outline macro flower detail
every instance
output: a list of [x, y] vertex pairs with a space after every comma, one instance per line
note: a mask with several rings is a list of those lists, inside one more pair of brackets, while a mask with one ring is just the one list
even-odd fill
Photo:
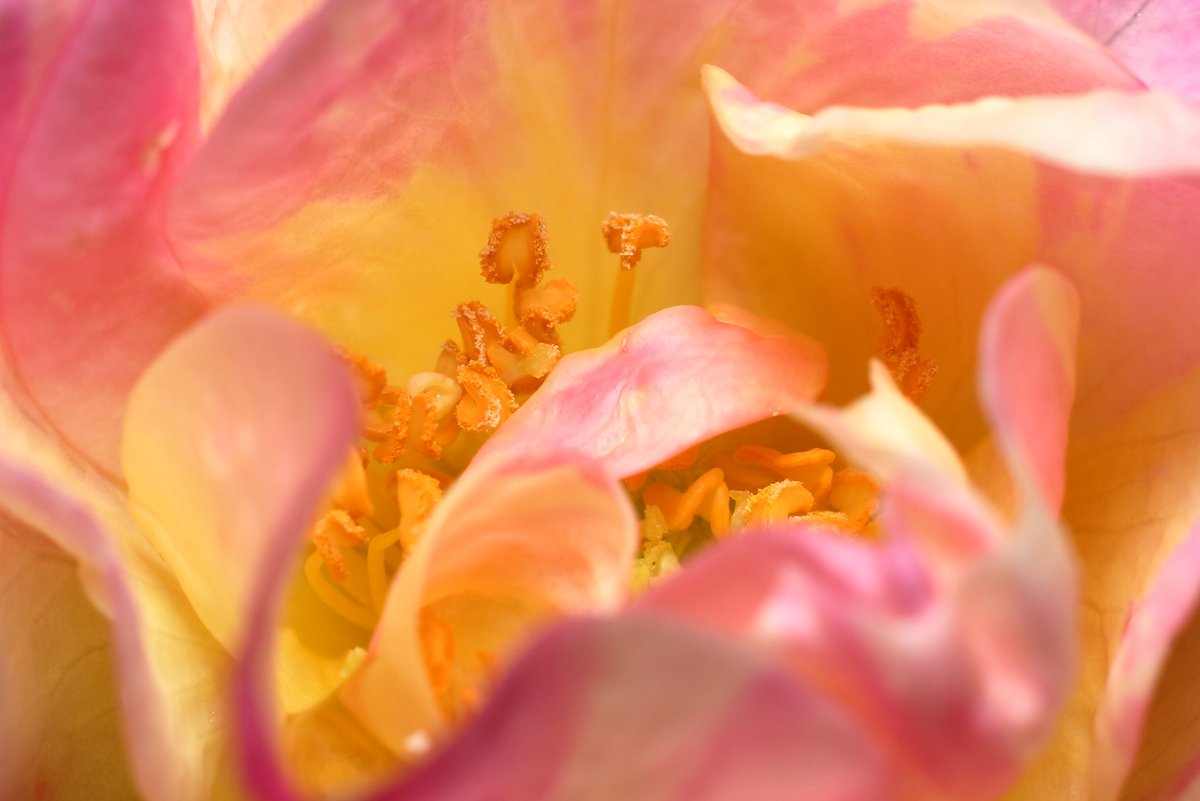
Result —
[[11, 0], [0, 4], [0, 293], [5, 363], [0, 422], [0, 798], [507, 799], [1181, 799], [1196, 794], [1195, 630], [1197, 406], [1194, 275], [1200, 156], [1189, 10], [1180, 4], [932, 0], [658, 3], [363, 0], [159, 0]]

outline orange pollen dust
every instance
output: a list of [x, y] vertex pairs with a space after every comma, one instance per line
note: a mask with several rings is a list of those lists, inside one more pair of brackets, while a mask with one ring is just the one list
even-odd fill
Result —
[[872, 287], [870, 300], [882, 318], [884, 330], [876, 345], [876, 351], [890, 371], [901, 391], [914, 403], [918, 402], [930, 384], [938, 368], [936, 362], [919, 357], [919, 346], [922, 330], [921, 322], [913, 298], [897, 288], [887, 289]]

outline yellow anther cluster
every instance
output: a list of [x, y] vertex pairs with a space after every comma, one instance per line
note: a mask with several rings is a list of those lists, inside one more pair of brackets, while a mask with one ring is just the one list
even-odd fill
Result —
[[701, 449], [694, 448], [660, 464], [652, 470], [626, 480], [626, 486], [644, 508], [642, 552], [634, 568], [634, 583], [638, 588], [678, 568], [680, 560], [708, 542], [757, 527], [783, 522], [805, 521], [834, 527], [849, 534], [870, 535], [881, 487], [869, 473], [853, 468], [835, 468], [836, 453], [822, 447], [786, 453], [762, 446], [723, 448], [712, 443]]

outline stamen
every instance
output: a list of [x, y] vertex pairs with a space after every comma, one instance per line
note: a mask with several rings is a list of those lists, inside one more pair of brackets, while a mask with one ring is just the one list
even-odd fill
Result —
[[832, 483], [833, 470], [830, 466], [836, 457], [832, 451], [820, 447], [786, 454], [776, 450], [761, 446], [744, 446], [737, 449], [731, 460], [721, 460], [721, 464], [726, 471], [730, 485], [739, 489], [754, 490], [780, 478], [803, 483], [814, 496], [814, 501], [818, 503], [825, 497]]
[[492, 367], [463, 366], [458, 369], [457, 379], [465, 394], [455, 410], [458, 423], [466, 431], [492, 431], [505, 421], [517, 408], [517, 403], [510, 389]]
[[642, 494], [647, 506], [655, 506], [662, 510], [669, 531], [682, 531], [690, 528], [697, 514], [709, 521], [715, 536], [723, 536], [729, 529], [729, 501], [728, 488], [724, 481], [723, 472], [718, 468], [713, 468], [703, 474], [692, 483], [685, 492], [681, 493], [665, 484], [657, 482], [647, 486]]
[[876, 351], [891, 372], [899, 388], [914, 403], [918, 402], [930, 384], [937, 370], [937, 364], [931, 360], [920, 358], [918, 349], [922, 330], [921, 322], [913, 298], [897, 288], [885, 289], [874, 286], [871, 290], [871, 301], [883, 320], [884, 330], [876, 345]]
[[319, 599], [340, 616], [349, 622], [367, 631], [373, 630], [376, 620], [370, 613], [349, 599], [327, 581], [323, 573], [324, 560], [319, 552], [314, 552], [305, 560], [304, 573], [310, 586]]
[[386, 551], [399, 542], [407, 553], [414, 547], [423, 526], [441, 497], [441, 486], [434, 477], [417, 470], [406, 468], [396, 472], [396, 495], [400, 518], [397, 526], [392, 530], [373, 537], [368, 544], [367, 563], [368, 590], [375, 609], [381, 611], [385, 600], [388, 581], [386, 566]]
[[538, 284], [542, 276], [551, 266], [548, 255], [546, 226], [539, 215], [511, 212], [493, 221], [492, 228], [487, 243], [480, 253], [481, 272], [486, 281], [495, 284], [509, 284], [516, 277], [517, 288], [532, 288]]
[[602, 227], [602, 232], [611, 253], [619, 254], [620, 261], [610, 314], [610, 335], [614, 335], [629, 325], [636, 274], [635, 269], [640, 259], [643, 248], [664, 247], [670, 242], [670, 233], [666, 221], [654, 215], [621, 214], [611, 211]]
[[800, 481], [784, 480], [773, 483], [750, 495], [737, 504], [733, 517], [735, 524], [741, 526], [782, 521], [794, 515], [802, 515], [811, 511], [814, 504], [814, 496]]
[[387, 383], [387, 377], [385, 369], [380, 365], [361, 355], [353, 353], [339, 346], [333, 346], [334, 353], [348, 365], [354, 378], [359, 395], [364, 407], [371, 407], [378, 403]]
[[827, 504], [835, 510], [845, 514], [855, 531], [862, 531], [878, 509], [881, 487], [877, 479], [867, 472], [853, 468], [845, 468], [835, 473]]
[[410, 377], [406, 385], [407, 392], [411, 397], [422, 396], [429, 397], [432, 401], [433, 413], [437, 419], [441, 419], [451, 412], [462, 396], [462, 390], [452, 377], [441, 372], [421, 372]]

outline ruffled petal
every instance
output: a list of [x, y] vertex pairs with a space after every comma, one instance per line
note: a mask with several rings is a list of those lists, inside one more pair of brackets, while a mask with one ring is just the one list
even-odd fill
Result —
[[[448, 747], [415, 772], [365, 796], [378, 801], [487, 798], [497, 801], [541, 801], [588, 797], [657, 801], [685, 798], [706, 801], [785, 797], [885, 801], [893, 798], [880, 757], [837, 708], [766, 660], [693, 630], [650, 618], [631, 617], [609, 621], [576, 621], [558, 627], [529, 648], [496, 689], [492, 701]], [[271, 801], [299, 798], [294, 791], [277, 785], [262, 795]]]
[[[921, 404], [962, 453], [987, 445], [987, 430], [963, 381], [973, 359], [964, 346], [979, 323], [986, 296], [1008, 276], [1030, 263], [1044, 263], [1064, 273], [1078, 289], [1081, 306], [1077, 404], [1073, 415], [1062, 508], [1083, 566], [1083, 668], [1054, 743], [1016, 792], [1035, 798], [1069, 787], [1068, 798], [1080, 798], [1087, 788], [1073, 777], [1086, 775], [1095, 708], [1130, 609], [1200, 510], [1200, 488], [1191, 478], [1200, 463], [1200, 344], [1192, 334], [1200, 295], [1191, 255], [1200, 247], [1200, 229], [1186, 222], [1200, 210], [1200, 186], [1186, 129], [1174, 120], [1196, 115], [1182, 106], [1162, 116], [1162, 96], [1143, 94], [1126, 98], [1133, 105], [1119, 123], [1094, 127], [1092, 137], [1130, 144], [1126, 151], [1088, 144], [1092, 155], [1109, 148], [1116, 161], [1090, 163], [1126, 176], [1083, 174], [1046, 163], [1052, 138], [1011, 151], [977, 146], [973, 134], [955, 145], [909, 145], [898, 130], [878, 139], [828, 138], [817, 154], [788, 160], [746, 154], [731, 145], [720, 147], [715, 165], [711, 294], [779, 317], [809, 333], [841, 356], [831, 365], [831, 397], [854, 392], [855, 376], [845, 370], [869, 356], [875, 323], [868, 302], [869, 286], [898, 286], [914, 298], [923, 323], [922, 355], [942, 365]], [[1074, 119], [1074, 111], [1095, 106], [1097, 95], [1061, 98], [1059, 125]], [[1151, 150], [1179, 159], [1174, 174], [1144, 157]], [[804, 276], [790, 292], [779, 289], [777, 276], [798, 274]], [[762, 118], [778, 121], [787, 114], [767, 107]], [[793, 131], [806, 130], [811, 120], [796, 116]], [[971, 474], [980, 479], [979, 461], [973, 453]]]
[[1070, 418], [1075, 395], [1075, 373], [1080, 313], [1079, 297], [1074, 287], [1059, 274], [1043, 268], [1034, 268], [1021, 273], [1006, 283], [988, 308], [981, 334], [980, 357], [980, 396], [1008, 462], [1020, 465], [1017, 474], [1031, 483], [1017, 489], [1017, 496], [1037, 493], [1048, 510], [1055, 513], [1061, 506], [1065, 483], [1065, 468]]
[[1096, 723], [1096, 740], [1090, 765], [1091, 797], [1098, 801], [1117, 799], [1170, 799], [1181, 797], [1200, 769], [1200, 731], [1196, 727], [1199, 698], [1194, 688], [1200, 630], [1196, 613], [1200, 590], [1195, 578], [1200, 567], [1200, 526], [1194, 526], [1188, 537], [1170, 556], [1145, 598], [1132, 609], [1125, 632], [1109, 672]]
[[734, 317], [682, 305], [661, 311], [619, 334], [603, 347], [565, 357], [534, 396], [489, 440], [480, 454], [531, 453], [559, 448], [578, 451], [602, 463], [611, 475], [622, 477], [644, 470], [700, 441], [750, 423], [802, 407], [814, 400], [823, 388], [826, 366], [824, 354], [805, 337], [741, 313]]
[[[214, 313], [175, 342], [149, 369], [131, 395], [122, 451], [132, 510], [167, 567], [173, 572], [198, 617], [226, 649], [234, 652], [244, 631], [246, 612], [256, 594], [273, 532], [306, 530], [318, 513], [333, 476], [343, 464], [357, 431], [358, 404], [349, 376], [327, 345], [313, 334], [266, 310], [233, 306]], [[314, 692], [285, 681], [289, 710], [312, 702]], [[303, 685], [306, 673], [285, 660], [280, 669]], [[297, 644], [294, 659], [315, 658]], [[273, 569], [288, 572], [290, 564], [274, 562]]]
[[200, 312], [202, 303], [180, 275], [158, 229], [163, 194], [196, 141], [196, 67], [191, 5], [183, 0], [166, 0], [149, 5], [133, 0], [78, 3], [22, 2], [5, 3], [2, 15], [0, 114], [0, 182], [0, 262], [5, 288], [0, 296], [6, 351], [20, 387], [61, 435], [106, 470], [117, 473], [117, 445], [126, 396], [137, 376], [165, 343]]
[[[1049, 735], [1073, 679], [1076, 581], [1066, 543], [1042, 503], [1060, 485], [1071, 400], [1075, 297], [1060, 277], [1035, 269], [1008, 283], [989, 309], [981, 347], [980, 392], [1015, 478], [1020, 504], [1010, 532], [939, 457], [909, 446], [909, 438], [883, 439], [862, 409], [873, 403], [906, 404], [886, 383], [846, 412], [829, 411], [804, 418], [884, 480], [884, 503], [879, 520], [887, 538], [879, 545], [846, 539], [812, 524], [749, 533], [691, 563], [687, 569], [646, 596], [641, 604], [751, 641], [785, 658], [793, 670], [841, 704], [892, 762], [904, 797], [992, 798], [1010, 783]], [[1036, 377], [1048, 390], [1035, 411], [1028, 390]]]
[[1186, 0], [1121, 0], [1117, 2], [1102, 2], [1098, 0], [1053, 0], [1053, 5], [1071, 21], [1108, 48], [1113, 55], [1148, 85], [1154, 88], [1170, 91], [1194, 101], [1200, 99], [1200, 12]]
[[[416, 732], [439, 737], [462, 695], [475, 694], [533, 632], [558, 615], [609, 611], [622, 604], [629, 587], [629, 569], [640, 534], [630, 504], [621, 486], [595, 463], [568, 452], [550, 450], [532, 456], [498, 457], [476, 461], [443, 499], [391, 589], [363, 667], [344, 689], [342, 698], [383, 742], [398, 753], [404, 753], [406, 738]], [[452, 645], [439, 664], [432, 663], [425, 628], [431, 617]], [[449, 687], [436, 687], [435, 671], [449, 672], [442, 679]]]
[[[1086, 308], [1096, 309], [1085, 323], [1081, 397], [1120, 406], [1138, 382], [1143, 393], [1177, 376], [1181, 368], [1200, 357], [1191, 343], [1161, 347], [1171, 331], [1185, 331], [1196, 292], [1185, 285], [1185, 265], [1179, 257], [1198, 236], [1191, 227], [1163, 223], [1200, 203], [1200, 185], [1168, 178], [1083, 178], [1046, 165], [1045, 161], [1127, 175], [1197, 170], [1197, 113], [1165, 96], [1100, 94], [1054, 99], [990, 100], [968, 105], [908, 110], [832, 110], [810, 117], [757, 101], [718, 72], [710, 72], [714, 108], [731, 141], [717, 148], [707, 290], [710, 298], [735, 302], [782, 319], [811, 334], [840, 357], [831, 367], [831, 398], [847, 398], [859, 387], [856, 367], [871, 354], [879, 324], [870, 304], [870, 288], [896, 286], [913, 298], [922, 321], [922, 354], [942, 366], [922, 404], [961, 449], [973, 444], [983, 429], [967, 381], [973, 360], [970, 350], [986, 301], [1004, 279], [1031, 262], [1042, 261], [1075, 277]], [[1042, 135], [1048, 124], [1065, 130], [1092, 115], [1088, 129], [1106, 132], [1084, 145]], [[1116, 389], [1106, 385], [1116, 362], [1133, 373]], [[1147, 264], [1162, 265], [1153, 282], [1132, 279]], [[1130, 348], [1143, 348], [1145, 357], [1132, 364]], [[923, 120], [941, 118], [936, 135]]]
[[[583, 303], [563, 335], [571, 348], [598, 345], [607, 335], [607, 307], [617, 271], [598, 231], [610, 210], [658, 214], [672, 226], [672, 246], [648, 258], [634, 299], [634, 317], [696, 299], [709, 135], [698, 76], [702, 63], [721, 64], [770, 97], [809, 110], [837, 101], [873, 105], [965, 101], [996, 93], [1070, 92], [1101, 86], [1137, 85], [1110, 57], [1047, 10], [941, 0], [847, 3], [692, 2], [468, 2], [433, 4], [402, 0], [330, 0], [302, 25], [234, 97], [175, 194], [169, 223], [188, 274], [208, 291], [223, 296], [243, 294], [275, 304], [400, 374], [423, 368], [454, 328], [446, 313], [467, 298], [501, 301], [499, 291], [479, 285], [475, 264], [492, 219], [512, 210], [540, 213], [549, 225], [554, 268], [578, 286]], [[393, 336], [399, 319], [407, 336]]]
[[[27, 625], [38, 607], [53, 614], [58, 602], [73, 598], [75, 581], [108, 620], [110, 634], [104, 639], [89, 624], [91, 612], [80, 608], [72, 628], [66, 621], [46, 631], [36, 631], [29, 662], [11, 661], [17, 672], [6, 673], [6, 681], [19, 680], [22, 669], [36, 664], [41, 646], [47, 659], [66, 652], [58, 637], [82, 638], [70, 647], [92, 646], [79, 663], [88, 666], [88, 676], [80, 676], [68, 665], [56, 673], [51, 666], [22, 692], [19, 722], [24, 727], [30, 713], [49, 712], [67, 724], [104, 726], [106, 696], [119, 703], [122, 730], [115, 740], [50, 741], [56, 722], [43, 719], [23, 736], [46, 735], [33, 761], [24, 761], [28, 751], [14, 757], [6, 749], [29, 741], [4, 739], [4, 759], [21, 759], [20, 770], [2, 774], [19, 785], [32, 777], [25, 770], [46, 769], [32, 775], [34, 797], [40, 784], [54, 797], [67, 794], [76, 780], [91, 798], [108, 776], [117, 781], [122, 764], [98, 765], [89, 760], [98, 753], [117, 761], [124, 752], [141, 797], [151, 801], [194, 801], [235, 798], [227, 761], [228, 731], [224, 698], [227, 658], [192, 613], [184, 597], [129, 517], [123, 497], [68, 459], [51, 440], [20, 415], [5, 399], [0, 405], [0, 507], [53, 544], [31, 548], [25, 564], [34, 580], [53, 564], [71, 572], [59, 584], [28, 586], [23, 598], [12, 584], [13, 624]], [[73, 692], [87, 681], [115, 678], [102, 662], [106, 648], [112, 657], [116, 684], [110, 697], [98, 686], [95, 697], [71, 698], [72, 709], [56, 710], [59, 694], [45, 692], [47, 680]], [[61, 771], [47, 772], [60, 747], [71, 749]], [[6, 564], [21, 553], [14, 540], [5, 539]], [[80, 778], [74, 771], [77, 767], [90, 771]]]

